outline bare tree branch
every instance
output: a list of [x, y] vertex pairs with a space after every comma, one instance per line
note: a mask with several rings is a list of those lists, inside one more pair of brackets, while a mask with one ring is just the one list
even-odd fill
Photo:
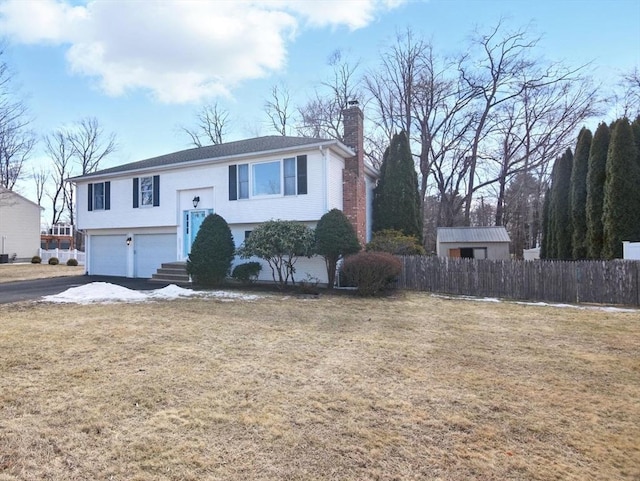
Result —
[[196, 114], [197, 125], [194, 128], [181, 126], [181, 130], [190, 138], [190, 143], [196, 147], [201, 147], [205, 145], [215, 145], [223, 143], [229, 123], [229, 115], [228, 111], [219, 106], [217, 102], [203, 106]]
[[106, 134], [95, 117], [86, 117], [75, 123], [73, 127], [67, 131], [68, 142], [72, 150], [72, 155], [80, 167], [80, 173], [83, 175], [94, 172], [98, 170], [100, 162], [108, 156], [116, 151], [118, 147], [114, 133]]
[[274, 85], [271, 90], [271, 98], [265, 102], [265, 112], [269, 118], [271, 127], [280, 135], [285, 136], [288, 134], [291, 115], [289, 103], [290, 101], [290, 97], [288, 89], [284, 86]]
[[27, 128], [31, 122], [26, 104], [17, 97], [12, 87], [13, 75], [8, 66], [2, 59], [3, 52], [0, 48], [0, 185], [12, 190], [19, 178], [23, 175], [23, 166], [35, 146], [36, 138], [33, 132]]

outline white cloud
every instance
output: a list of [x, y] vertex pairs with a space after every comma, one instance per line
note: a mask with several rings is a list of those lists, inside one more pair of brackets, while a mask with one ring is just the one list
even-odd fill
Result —
[[15, 42], [30, 44], [54, 44], [66, 48], [66, 57], [72, 72], [97, 79], [99, 87], [109, 95], [118, 96], [132, 89], [147, 89], [162, 102], [183, 103], [220, 95], [227, 95], [238, 83], [248, 79], [263, 77], [286, 67], [287, 45], [303, 27], [344, 27], [355, 29], [364, 27], [374, 19], [377, 11], [393, 8], [403, 0], [304, 1], [282, 0], [205, 1], [195, 0], [129, 1], [92, 0], [82, 5], [73, 5], [67, 0], [6, 0], [0, 4], [0, 31]]

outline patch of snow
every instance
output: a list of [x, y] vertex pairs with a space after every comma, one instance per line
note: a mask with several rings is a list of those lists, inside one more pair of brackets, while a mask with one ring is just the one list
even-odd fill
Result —
[[201, 294], [190, 289], [183, 288], [173, 284], [171, 284], [163, 288], [154, 290], [149, 292], [149, 297], [153, 298], [168, 299], [172, 299], [180, 297], [188, 297], [197, 295]]
[[255, 300], [260, 298], [261, 296], [256, 295], [244, 294], [236, 292], [224, 291], [210, 291], [212, 292], [207, 292], [207, 296], [219, 298], [225, 300], [232, 300], [236, 299], [241, 300]]
[[75, 303], [86, 304], [96, 302], [138, 302], [147, 300], [148, 296], [142, 292], [131, 290], [121, 286], [103, 282], [94, 282], [82, 286], [70, 288], [59, 294], [42, 297], [44, 301], [59, 303]]
[[586, 310], [593, 310], [611, 312], [636, 312], [640, 311], [639, 309], [627, 308], [623, 308], [607, 306], [581, 305], [539, 302], [515, 301], [503, 300], [495, 298], [483, 298], [468, 296], [452, 296], [433, 294], [432, 297], [454, 300], [465, 300], [479, 302], [510, 302], [515, 304], [542, 307], [567, 308]]
[[57, 303], [75, 303], [80, 304], [126, 302], [142, 302], [161, 299], [172, 299], [195, 296], [216, 298], [225, 301], [241, 300], [252, 301], [260, 298], [261, 296], [225, 291], [197, 291], [180, 287], [172, 284], [160, 289], [145, 291], [137, 291], [113, 284], [102, 282], [94, 282], [82, 286], [70, 288], [59, 294], [42, 297], [42, 301]]

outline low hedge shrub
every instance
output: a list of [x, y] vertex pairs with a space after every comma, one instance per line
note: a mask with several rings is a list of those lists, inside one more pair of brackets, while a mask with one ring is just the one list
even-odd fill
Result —
[[258, 262], [252, 261], [235, 266], [232, 272], [232, 278], [241, 282], [246, 283], [250, 283], [256, 280], [263, 266]]
[[426, 252], [415, 236], [408, 236], [399, 231], [388, 229], [373, 233], [373, 239], [366, 246], [366, 251], [376, 251], [387, 252], [396, 255], [406, 256], [417, 255], [424, 255]]
[[356, 287], [358, 295], [367, 296], [374, 296], [379, 295], [393, 283], [401, 272], [401, 261], [392, 255], [386, 252], [363, 252], [347, 257], [344, 261], [342, 268], [342, 272], [348, 284]]
[[41, 257], [37, 255], [36, 255], [31, 258], [31, 263], [36, 264], [40, 264], [42, 261]]
[[52, 257], [48, 260], [48, 264], [51, 265], [58, 265], [59, 263], [59, 259], [56, 257]]
[[78, 261], [75, 259], [71, 258], [67, 260], [66, 265], [69, 266], [78, 266]]

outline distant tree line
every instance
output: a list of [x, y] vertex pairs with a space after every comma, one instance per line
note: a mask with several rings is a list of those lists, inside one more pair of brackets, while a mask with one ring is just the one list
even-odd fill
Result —
[[625, 116], [608, 125], [603, 122], [598, 127], [594, 135], [584, 127], [579, 134], [574, 155], [569, 148], [555, 161], [551, 178], [551, 185], [545, 196], [541, 257], [548, 259], [576, 260], [581, 259], [613, 259], [622, 257], [622, 241], [640, 241], [640, 115], [631, 124]]

